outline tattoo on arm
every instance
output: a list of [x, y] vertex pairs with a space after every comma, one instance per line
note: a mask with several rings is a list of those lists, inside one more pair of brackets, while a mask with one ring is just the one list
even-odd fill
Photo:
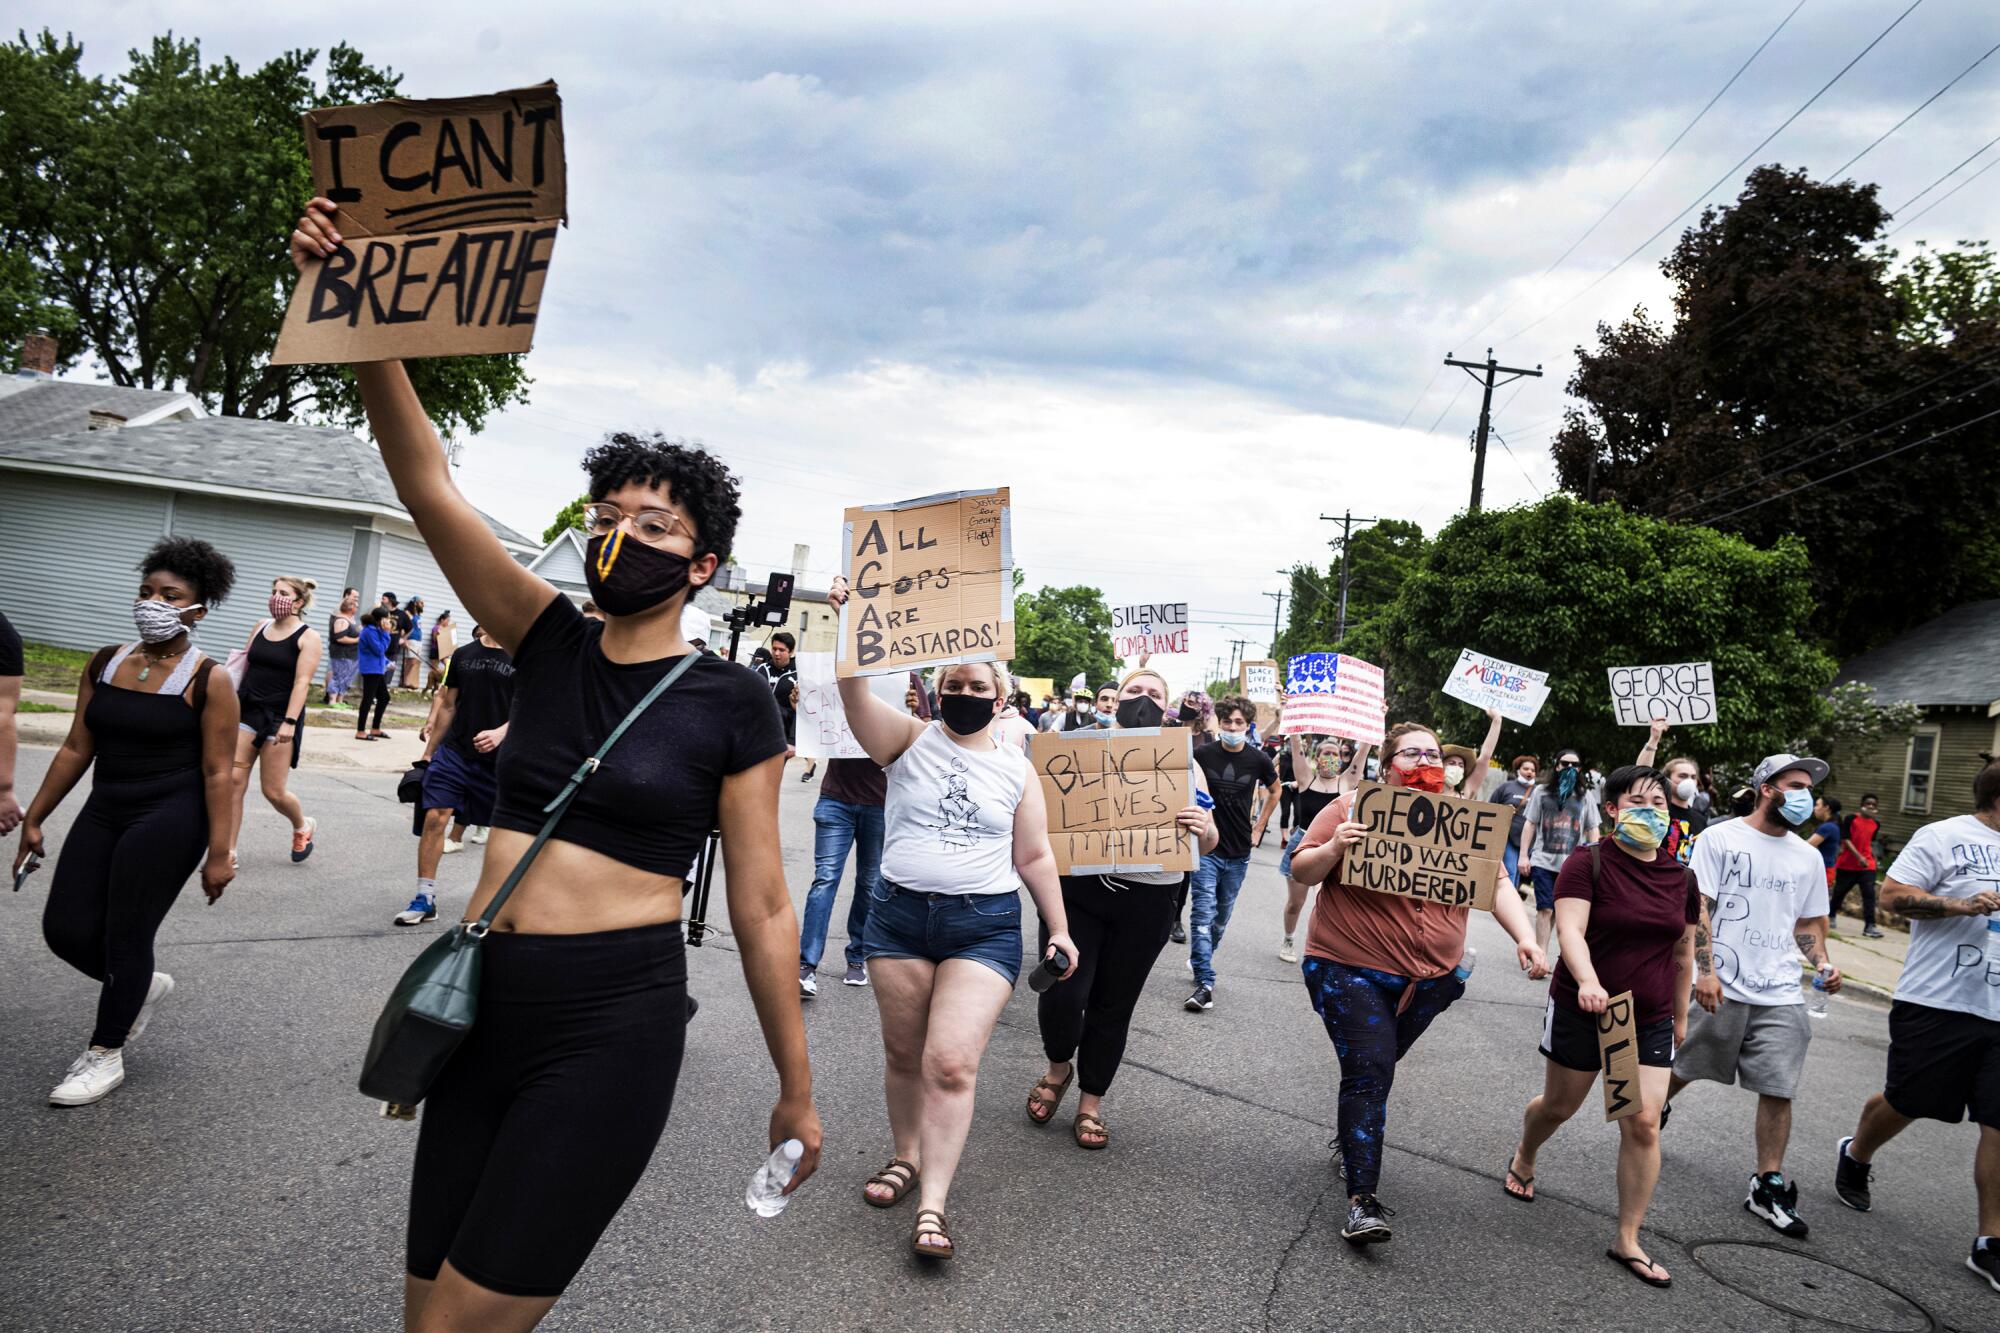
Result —
[[1712, 971], [1712, 955], [1709, 929], [1704, 912], [1704, 918], [1696, 925], [1695, 944], [1695, 955], [1698, 972], [1701, 976], [1708, 976]]
[[1935, 919], [1948, 915], [1947, 900], [1930, 895], [1911, 892], [1887, 895], [1885, 905], [1891, 910], [1906, 918], [1923, 919]]
[[1817, 964], [1823, 960], [1820, 943], [1816, 935], [1808, 932], [1797, 932], [1794, 936], [1795, 943], [1800, 953], [1810, 962]]

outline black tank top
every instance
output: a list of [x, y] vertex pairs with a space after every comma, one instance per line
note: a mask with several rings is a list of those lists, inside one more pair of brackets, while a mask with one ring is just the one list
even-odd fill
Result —
[[112, 650], [105, 650], [92, 662], [93, 692], [83, 718], [93, 740], [96, 784], [147, 782], [174, 776], [187, 776], [198, 782], [202, 779], [200, 718], [212, 661], [199, 662], [191, 689], [192, 707], [182, 692], [156, 694], [114, 685], [97, 679]]
[[1296, 790], [1294, 828], [1307, 828], [1322, 810], [1337, 797], [1339, 792], [1312, 790], [1302, 786]]
[[307, 627], [303, 621], [293, 634], [280, 641], [269, 641], [261, 627], [253, 637], [249, 649], [243, 682], [237, 694], [243, 702], [281, 711], [288, 702], [294, 684], [301, 638]]
[[349, 637], [343, 642], [336, 627], [341, 615], [337, 613], [329, 617], [329, 626], [327, 635], [328, 653], [334, 661], [358, 658], [358, 634], [359, 626], [356, 617], [348, 617], [349, 625], [346, 632]]

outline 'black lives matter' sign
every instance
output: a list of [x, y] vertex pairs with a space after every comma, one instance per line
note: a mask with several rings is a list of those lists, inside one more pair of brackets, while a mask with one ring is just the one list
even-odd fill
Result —
[[529, 349], [558, 224], [566, 220], [566, 180], [560, 100], [553, 82], [531, 88], [464, 99], [400, 100], [310, 111], [303, 119], [316, 192], [339, 206], [334, 224], [343, 241], [333, 254], [308, 265], [292, 296], [273, 361], [296, 364], [519, 352]]
[[1474, 907], [1491, 911], [1513, 811], [1505, 806], [1377, 783], [1363, 783], [1357, 790], [1349, 817], [1366, 827], [1361, 839], [1348, 850], [1340, 877], [1342, 883], [1450, 907]]

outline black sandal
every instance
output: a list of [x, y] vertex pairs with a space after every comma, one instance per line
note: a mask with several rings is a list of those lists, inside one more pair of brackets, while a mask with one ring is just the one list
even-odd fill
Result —
[[[888, 1164], [864, 1183], [864, 1200], [872, 1206], [879, 1208], [893, 1207], [901, 1201], [917, 1181], [919, 1172], [913, 1164], [901, 1159], [892, 1158]], [[888, 1188], [893, 1192], [886, 1200], [869, 1193], [867, 1187], [880, 1185]]]
[[[1520, 1202], [1532, 1204], [1536, 1197], [1533, 1191], [1534, 1176], [1521, 1177], [1514, 1169], [1514, 1164], [1518, 1159], [1518, 1151], [1510, 1157], [1506, 1170], [1506, 1179], [1503, 1183], [1503, 1190], [1510, 1199]], [[1513, 1186], [1519, 1186], [1520, 1193]]]
[[[940, 1211], [932, 1209], [918, 1210], [912, 1236], [912, 1249], [920, 1256], [941, 1260], [953, 1258], [955, 1248], [946, 1228], [946, 1219]], [[941, 1238], [942, 1244], [924, 1244], [927, 1237]], [[935, 1219], [934, 1223], [926, 1225], [925, 1218]]]
[[1614, 1249], [1606, 1249], [1606, 1258], [1625, 1267], [1634, 1277], [1650, 1286], [1657, 1288], [1666, 1288], [1671, 1286], [1671, 1276], [1660, 1278], [1650, 1276], [1640, 1269], [1655, 1269], [1660, 1267], [1656, 1262], [1639, 1255], [1627, 1256], [1619, 1255]]

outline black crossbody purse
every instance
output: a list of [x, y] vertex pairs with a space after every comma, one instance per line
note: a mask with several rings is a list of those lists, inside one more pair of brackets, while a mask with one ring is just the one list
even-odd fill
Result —
[[589, 758], [585, 759], [559, 794], [544, 807], [546, 821], [477, 921], [456, 923], [413, 961], [393, 990], [373, 1030], [358, 1084], [363, 1095], [400, 1107], [412, 1107], [421, 1101], [476, 1021], [481, 967], [481, 945], [493, 922], [551, 835], [585, 781], [599, 769], [605, 756], [632, 723], [692, 665], [700, 653], [691, 651], [646, 694]]

